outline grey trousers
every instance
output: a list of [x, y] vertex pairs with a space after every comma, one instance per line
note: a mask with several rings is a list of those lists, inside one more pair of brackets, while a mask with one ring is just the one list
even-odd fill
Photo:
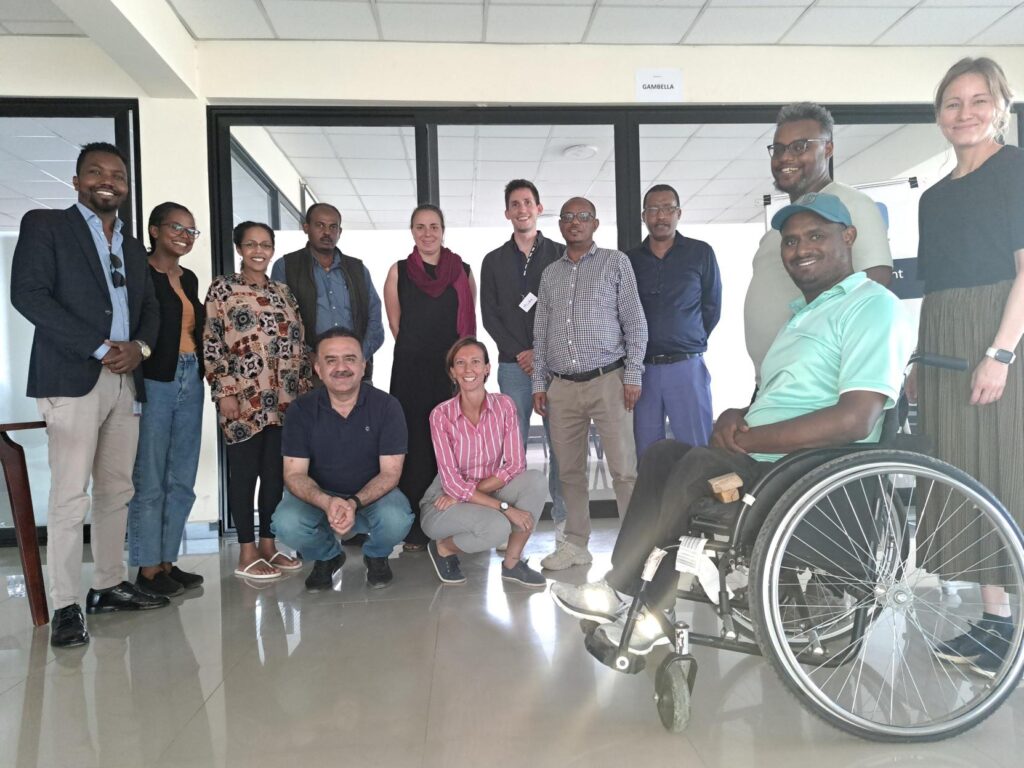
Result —
[[[501, 512], [487, 507], [467, 502], [456, 503], [444, 511], [439, 511], [433, 502], [444, 493], [439, 475], [433, 481], [420, 503], [421, 526], [426, 535], [436, 541], [450, 536], [458, 549], [466, 553], [485, 551], [507, 541], [512, 530], [511, 524]], [[547, 495], [547, 479], [543, 473], [537, 470], [526, 470], [492, 495], [496, 498], [531, 514], [535, 524], [542, 512]]]

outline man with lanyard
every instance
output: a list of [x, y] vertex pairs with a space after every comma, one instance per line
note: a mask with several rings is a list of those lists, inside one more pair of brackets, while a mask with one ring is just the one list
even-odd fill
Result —
[[[505, 186], [505, 217], [513, 225], [513, 235], [504, 244], [486, 255], [481, 268], [480, 298], [483, 325], [497, 345], [499, 353], [498, 382], [500, 391], [513, 399], [517, 409], [523, 445], [527, 445], [533, 406], [531, 380], [533, 369], [533, 330], [536, 304], [542, 272], [562, 256], [566, 247], [544, 237], [537, 227], [537, 218], [543, 211], [536, 186], [526, 179], [514, 179]], [[558, 541], [564, 533], [566, 511], [562, 497], [557, 460], [552, 449], [549, 456], [548, 485], [553, 504], [552, 513]], [[543, 423], [550, 444], [549, 420], [545, 416]]]
[[361, 338], [367, 379], [372, 378], [372, 356], [384, 342], [380, 299], [367, 270], [360, 260], [344, 254], [336, 247], [342, 231], [340, 211], [331, 204], [315, 203], [307, 210], [303, 230], [309, 236], [306, 247], [283, 256], [272, 268], [271, 279], [288, 284], [297, 301], [305, 330], [307, 347], [311, 347], [314, 339], [320, 334], [332, 328], [347, 328]]
[[660, 184], [651, 188], [644, 197], [641, 215], [650, 234], [640, 246], [628, 252], [636, 276], [638, 289], [648, 326], [648, 337], [642, 393], [634, 414], [634, 431], [638, 460], [652, 443], [665, 438], [665, 421], [667, 415], [675, 439], [691, 445], [706, 445], [711, 434], [712, 412], [710, 377], [703, 358], [710, 334], [719, 320], [721, 307], [721, 280], [714, 251], [708, 243], [683, 236], [678, 231], [680, 208], [678, 193], [670, 185]]

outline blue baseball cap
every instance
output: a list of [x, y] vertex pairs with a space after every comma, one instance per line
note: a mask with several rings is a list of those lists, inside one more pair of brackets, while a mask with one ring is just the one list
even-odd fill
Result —
[[779, 210], [773, 217], [771, 221], [772, 228], [780, 231], [788, 219], [794, 214], [805, 211], [814, 213], [829, 221], [847, 226], [852, 226], [852, 219], [848, 209], [837, 196], [825, 193], [809, 193], [802, 196], [792, 203]]

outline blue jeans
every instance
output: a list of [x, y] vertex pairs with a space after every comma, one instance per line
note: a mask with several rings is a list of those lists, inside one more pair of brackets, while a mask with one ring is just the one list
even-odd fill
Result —
[[[531, 415], [533, 411], [532, 384], [530, 377], [526, 375], [517, 363], [498, 363], [498, 382], [500, 391], [513, 399], [517, 409], [521, 434], [525, 448], [529, 433]], [[548, 488], [552, 501], [552, 517], [555, 523], [563, 522], [566, 518], [565, 504], [561, 492], [558, 463], [551, 446], [549, 420], [544, 418], [543, 423], [549, 446], [548, 457]]]
[[[282, 499], [273, 515], [271, 527], [277, 539], [301, 553], [305, 559], [328, 560], [342, 552], [337, 536], [330, 526], [324, 511], [301, 500], [285, 490]], [[388, 557], [398, 543], [403, 541], [412, 524], [413, 517], [410, 505], [405, 496], [396, 488], [356, 513], [351, 534], [369, 534], [362, 553], [368, 557]]]
[[198, 362], [194, 354], [181, 354], [174, 377], [170, 383], [145, 379], [146, 397], [139, 426], [139, 439], [133, 475], [134, 494], [129, 504], [128, 519], [129, 565], [147, 567], [177, 561], [185, 524], [195, 501], [194, 487], [200, 454], [204, 389], [198, 370]]

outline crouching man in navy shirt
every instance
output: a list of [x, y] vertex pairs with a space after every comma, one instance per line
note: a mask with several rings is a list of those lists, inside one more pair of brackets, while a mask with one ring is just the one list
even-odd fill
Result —
[[409, 531], [413, 518], [409, 502], [397, 487], [407, 449], [407, 428], [399, 401], [362, 380], [365, 368], [361, 340], [348, 329], [333, 327], [316, 338], [314, 368], [324, 385], [291, 403], [281, 438], [286, 492], [272, 519], [276, 538], [316, 561], [305, 583], [310, 592], [330, 589], [346, 558], [336, 536], [361, 533], [369, 534], [363, 548], [367, 585], [378, 589], [388, 586], [393, 578], [387, 557]]

